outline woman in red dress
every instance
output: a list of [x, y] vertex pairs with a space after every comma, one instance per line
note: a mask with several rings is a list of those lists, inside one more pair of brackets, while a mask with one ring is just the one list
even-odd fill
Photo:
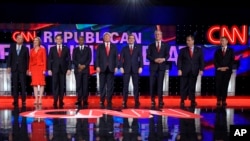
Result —
[[35, 37], [33, 43], [33, 47], [30, 52], [29, 67], [29, 74], [31, 77], [31, 81], [32, 79], [31, 85], [33, 86], [35, 99], [34, 104], [42, 104], [42, 96], [44, 92], [45, 80], [46, 62], [46, 52], [45, 48], [41, 46], [41, 41], [40, 37]]

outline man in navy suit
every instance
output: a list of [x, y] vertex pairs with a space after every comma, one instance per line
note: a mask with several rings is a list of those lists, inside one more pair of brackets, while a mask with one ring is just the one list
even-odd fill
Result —
[[216, 89], [217, 103], [218, 106], [222, 105], [225, 106], [227, 105], [226, 100], [227, 95], [228, 91], [228, 87], [232, 72], [233, 65], [234, 63], [234, 59], [235, 57], [233, 49], [228, 47], [228, 45], [227, 47], [228, 41], [226, 37], [221, 37], [220, 41], [221, 45], [221, 48], [216, 51], [214, 55], [214, 63], [216, 71], [215, 74]]
[[62, 35], [58, 34], [57, 36], [56, 34], [55, 40], [57, 45], [50, 48], [49, 52], [48, 61], [48, 74], [51, 75], [52, 75], [52, 81], [53, 89], [54, 101], [53, 105], [56, 109], [57, 107], [58, 99], [59, 97], [59, 107], [62, 108], [64, 104], [63, 101], [63, 99], [65, 91], [64, 91], [66, 80], [66, 73], [68, 76], [71, 72], [71, 58], [69, 48], [66, 46], [62, 45], [63, 40]]
[[[99, 73], [100, 81], [100, 106], [103, 107], [104, 105], [105, 99], [105, 95], [107, 99], [108, 106], [111, 106], [112, 104], [112, 96], [114, 89], [114, 73], [117, 72], [118, 64], [119, 63], [118, 60], [117, 49], [115, 45], [110, 42], [111, 35], [109, 35], [111, 34], [107, 32], [105, 33], [104, 34], [104, 43], [100, 44], [97, 49], [96, 54], [96, 72]], [[105, 86], [107, 86], [107, 90], [106, 92]]]
[[88, 81], [89, 71], [89, 67], [92, 57], [91, 49], [88, 46], [84, 45], [84, 38], [85, 37], [81, 36], [78, 38], [79, 44], [79, 46], [73, 50], [73, 56], [74, 70], [76, 82], [76, 88], [78, 96], [78, 99], [76, 103], [74, 104], [81, 106], [81, 102], [83, 102], [83, 105], [86, 106], [88, 105]]
[[180, 103], [181, 107], [184, 107], [185, 105], [184, 101], [188, 98], [186, 97], [189, 96], [189, 100], [191, 100], [191, 106], [196, 106], [197, 104], [195, 100], [195, 90], [198, 73], [199, 75], [203, 75], [204, 64], [204, 60], [203, 53], [202, 49], [196, 46], [194, 46], [194, 36], [190, 35], [186, 37], [186, 41], [187, 47], [181, 49], [179, 54], [177, 63], [178, 69], [178, 74], [180, 77], [180, 89], [181, 101]]
[[[158, 30], [156, 30], [155, 33], [155, 42], [149, 45], [148, 49], [147, 50], [147, 58], [150, 62], [150, 88], [151, 102], [151, 106], [153, 107], [155, 106], [155, 102], [154, 87], [155, 82], [157, 85], [157, 92], [159, 104], [159, 105], [157, 106], [162, 107], [164, 106], [163, 97], [163, 85], [164, 75], [168, 65], [167, 61], [169, 57], [169, 45], [166, 44], [161, 41], [162, 39], [162, 32]], [[157, 84], [155, 81], [157, 78]]]
[[16, 106], [18, 105], [18, 84], [20, 81], [21, 89], [22, 101], [22, 105], [25, 106], [26, 104], [26, 76], [28, 68], [29, 56], [29, 51], [27, 47], [23, 45], [23, 36], [20, 34], [19, 33], [16, 37], [16, 44], [14, 44], [10, 46], [10, 50], [7, 62], [7, 69], [8, 73], [11, 73], [11, 78], [12, 82], [13, 92], [12, 92], [14, 100], [13, 105]]
[[134, 91], [135, 107], [137, 107], [140, 105], [139, 98], [139, 93], [138, 91], [139, 87], [138, 82], [139, 84], [139, 75], [142, 71], [143, 64], [142, 49], [140, 46], [134, 44], [135, 42], [135, 38], [132, 34], [128, 36], [128, 46], [124, 47], [121, 52], [120, 57], [121, 71], [123, 74], [123, 103], [122, 103], [124, 108], [127, 107], [128, 89], [130, 77], [132, 76], [132, 79]]

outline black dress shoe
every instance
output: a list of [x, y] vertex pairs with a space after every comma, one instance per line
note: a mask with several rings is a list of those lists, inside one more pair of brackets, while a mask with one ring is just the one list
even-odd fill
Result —
[[155, 106], [155, 101], [153, 101], [155, 100], [151, 101], [151, 105], [152, 107]]
[[112, 102], [110, 100], [107, 104], [109, 107], [112, 106]]
[[227, 105], [226, 101], [223, 101], [222, 104], [222, 106], [227, 106]]
[[58, 108], [57, 104], [53, 104], [54, 109], [57, 109]]
[[181, 108], [185, 107], [185, 103], [184, 102], [180, 102], [180, 106]]
[[77, 106], [82, 102], [78, 101], [74, 103], [76, 104], [75, 105]]
[[160, 107], [163, 107], [164, 106], [164, 102], [162, 101], [160, 101], [159, 104]]
[[122, 105], [123, 108], [127, 108], [127, 103], [125, 102], [123, 102]]
[[18, 102], [13, 102], [13, 104], [12, 102], [13, 106], [18, 106]]
[[216, 105], [219, 106], [221, 106], [221, 102], [219, 101], [217, 101]]
[[104, 106], [104, 102], [102, 100], [100, 103], [100, 106]]
[[84, 101], [83, 104], [84, 106], [88, 106], [88, 102], [86, 101]]
[[192, 108], [193, 107], [197, 106], [197, 102], [193, 101], [191, 103]]

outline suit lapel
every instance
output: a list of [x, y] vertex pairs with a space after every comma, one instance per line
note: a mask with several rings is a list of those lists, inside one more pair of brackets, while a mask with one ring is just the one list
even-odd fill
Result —
[[157, 51], [159, 54], [161, 52], [163, 47], [164, 47], [164, 43], [162, 41], [161, 44], [159, 52]]
[[133, 48], [132, 55], [133, 55], [137, 49], [136, 45], [135, 44]]
[[[60, 57], [58, 51], [58, 49], [56, 45], [54, 49], [56, 54], [59, 59]], [[63, 51], [63, 46], [62, 49]]]

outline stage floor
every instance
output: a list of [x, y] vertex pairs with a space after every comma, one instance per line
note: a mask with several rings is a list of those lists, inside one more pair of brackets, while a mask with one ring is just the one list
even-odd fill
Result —
[[123, 109], [121, 104], [122, 100], [120, 96], [113, 96], [113, 106], [104, 108], [99, 106], [99, 96], [93, 96], [89, 97], [89, 107], [78, 108], [74, 105], [76, 98], [75, 96], [66, 96], [64, 100], [65, 104], [62, 109], [54, 109], [52, 104], [54, 99], [50, 96], [43, 97], [43, 104], [36, 106], [33, 103], [33, 97], [28, 97], [26, 106], [22, 108], [21, 101], [19, 101], [19, 107], [12, 107], [12, 98], [8, 96], [0, 96], [0, 141], [88, 141], [95, 141], [99, 140], [108, 141], [135, 141], [139, 140], [146, 141], [174, 141], [178, 140], [193, 141], [199, 140], [208, 141], [221, 140], [226, 141], [229, 139], [230, 125], [250, 125], [250, 97], [246, 96], [228, 97], [228, 107], [216, 107], [216, 97], [197, 97], [198, 106], [194, 107], [190, 107], [189, 101], [186, 102], [186, 108], [179, 108], [180, 101], [180, 97], [176, 97], [164, 96], [165, 106], [159, 109], [157, 104], [154, 109], [150, 104], [150, 97], [144, 96], [140, 97], [141, 106], [138, 108], [134, 108], [134, 104], [133, 97], [129, 97], [128, 108]]

